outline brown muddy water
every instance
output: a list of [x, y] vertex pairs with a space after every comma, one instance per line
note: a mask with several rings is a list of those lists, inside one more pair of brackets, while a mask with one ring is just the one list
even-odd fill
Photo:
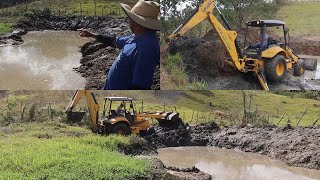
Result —
[[86, 80], [73, 70], [74, 67], [80, 66], [81, 53], [79, 51], [81, 46], [90, 40], [88, 39], [79, 37], [78, 32], [64, 31], [45, 31], [39, 32], [33, 31], [35, 32], [28, 32], [28, 34], [22, 37], [24, 41], [24, 44], [15, 46], [6, 46], [0, 47], [0, 88], [3, 89], [46, 90], [67, 89], [65, 90], [84, 89]]
[[231, 150], [212, 147], [176, 147], [174, 148], [168, 148], [158, 149], [158, 158], [167, 166], [175, 166], [180, 168], [184, 168], [194, 166], [202, 171], [211, 175], [218, 180], [320, 180], [320, 171], [296, 167], [289, 166], [284, 163], [259, 154], [247, 153], [236, 150]]

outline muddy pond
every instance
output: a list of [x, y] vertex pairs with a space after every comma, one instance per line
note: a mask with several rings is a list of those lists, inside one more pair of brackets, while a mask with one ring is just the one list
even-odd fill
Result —
[[28, 34], [22, 37], [25, 44], [13, 46], [6, 46], [0, 47], [0, 89], [8, 89], [41, 90], [48, 89], [52, 90], [59, 89], [68, 89], [72, 90], [77, 89], [84, 89], [86, 80], [73, 70], [74, 67], [80, 66], [81, 53], [79, 52], [80, 46], [89, 41], [89, 38], [80, 38], [77, 32], [65, 31], [43, 31], [39, 32], [33, 31], [35, 32], [28, 32]]
[[215, 179], [220, 180], [294, 180], [316, 180], [320, 179], [320, 171], [296, 167], [289, 166], [280, 161], [274, 160], [265, 156], [257, 154], [241, 152], [242, 151], [224, 149], [213, 147], [177, 147], [173, 148], [168, 148], [158, 149], [158, 158], [167, 166], [175, 166], [181, 168], [194, 166], [204, 172], [212, 175]]

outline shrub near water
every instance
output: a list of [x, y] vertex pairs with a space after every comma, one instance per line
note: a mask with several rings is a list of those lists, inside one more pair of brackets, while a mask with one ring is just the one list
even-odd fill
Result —
[[151, 179], [150, 172], [150, 165], [148, 161], [132, 157], [126, 156], [117, 152], [117, 148], [119, 144], [127, 145], [130, 144], [130, 138], [118, 136], [109, 136], [105, 137], [93, 135], [85, 135], [81, 137], [55, 137], [53, 133], [50, 138], [36, 137], [32, 135], [17, 136], [2, 138], [0, 135], [0, 179], [133, 179], [140, 178]]
[[164, 65], [172, 77], [174, 82], [177, 83], [178, 87], [178, 89], [197, 90], [202, 90], [207, 89], [207, 85], [204, 81], [200, 80], [199, 79], [194, 77], [195, 78], [190, 79], [186, 71], [185, 65], [183, 61], [182, 57], [180, 53], [177, 53], [173, 55], [167, 55], [164, 59]]

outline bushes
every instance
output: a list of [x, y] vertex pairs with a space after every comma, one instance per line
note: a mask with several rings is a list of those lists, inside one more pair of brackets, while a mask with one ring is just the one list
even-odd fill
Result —
[[43, 106], [42, 103], [36, 102], [32, 102], [31, 103], [32, 99], [26, 103], [25, 100], [16, 98], [15, 96], [8, 96], [5, 103], [4, 102], [2, 106], [0, 106], [0, 126], [6, 126], [12, 123], [29, 122], [35, 121], [38, 122], [49, 121], [47, 120], [56, 121], [62, 121], [60, 122], [66, 121], [66, 117], [64, 111], [60, 108], [56, 106], [51, 106], [51, 104], [50, 103]]
[[207, 89], [207, 86], [205, 82], [196, 77], [190, 78], [186, 72], [186, 68], [181, 55], [180, 53], [177, 53], [173, 55], [167, 55], [164, 59], [164, 63], [163, 61], [164, 66], [171, 76], [173, 81], [174, 82], [175, 82], [178, 89], [198, 90], [202, 90]]

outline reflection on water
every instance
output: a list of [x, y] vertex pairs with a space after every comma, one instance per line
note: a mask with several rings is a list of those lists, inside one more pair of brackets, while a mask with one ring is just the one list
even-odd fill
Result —
[[44, 31], [40, 32], [30, 32], [22, 38], [26, 41], [23, 45], [15, 46], [8, 46], [0, 47], [0, 89], [22, 89], [26, 90], [31, 89], [83, 89], [85, 85], [85, 78], [82, 77], [77, 73], [73, 71], [73, 67], [77, 67], [81, 64], [79, 63], [81, 55], [78, 48], [89, 40], [86, 38], [80, 38], [77, 32], [61, 31]]
[[180, 147], [176, 148], [166, 148], [157, 150], [159, 153], [157, 157], [167, 166], [188, 167], [194, 166], [207, 173], [213, 175], [215, 179], [222, 180], [307, 180], [320, 179], [320, 171], [288, 166], [280, 161], [273, 160], [265, 156], [250, 153], [246, 153], [234, 150], [229, 150], [212, 147]]

